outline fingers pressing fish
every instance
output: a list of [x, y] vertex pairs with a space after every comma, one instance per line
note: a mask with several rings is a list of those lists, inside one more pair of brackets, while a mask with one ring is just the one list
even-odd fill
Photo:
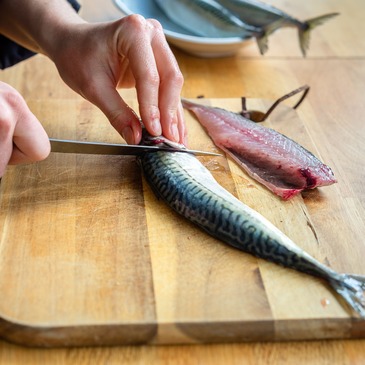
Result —
[[336, 180], [331, 169], [310, 152], [291, 139], [276, 131], [256, 123], [238, 114], [223, 109], [206, 106], [184, 99], [182, 102], [184, 107], [194, 113], [199, 121], [206, 130], [216, 145], [230, 156], [252, 177], [283, 199], [289, 199], [304, 190], [334, 184]]
[[[264, 217], [243, 203], [218, 184], [209, 171], [191, 154], [156, 152], [143, 154], [138, 159], [146, 180], [158, 197], [163, 200], [174, 210], [214, 237], [238, 249], [283, 266], [303, 272], [320, 278], [326, 281], [334, 291], [340, 295], [358, 315], [365, 319], [365, 276], [342, 274], [336, 272], [319, 262], [299, 247]], [[158, 139], [144, 136], [143, 144], [165, 143], [162, 138]]]
[[161, 0], [154, 0], [169, 19], [184, 28], [194, 33], [198, 36], [217, 38], [227, 37], [256, 38], [260, 53], [263, 54], [268, 50], [268, 36], [278, 29], [284, 27], [296, 27], [298, 30], [300, 46], [304, 57], [309, 46], [309, 34], [312, 29], [339, 14], [337, 13], [332, 13], [321, 16], [302, 22], [280, 10], [272, 6], [257, 1], [249, 0], [171, 0], [167, 1]]

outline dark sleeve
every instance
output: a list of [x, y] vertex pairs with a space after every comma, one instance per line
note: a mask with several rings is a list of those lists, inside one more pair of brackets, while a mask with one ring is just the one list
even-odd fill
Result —
[[[25, 48], [11, 40], [0, 34], [0, 69], [4, 69], [31, 57], [36, 54], [35, 53]], [[67, 0], [74, 9], [78, 12], [80, 8], [79, 3], [75, 0]]]

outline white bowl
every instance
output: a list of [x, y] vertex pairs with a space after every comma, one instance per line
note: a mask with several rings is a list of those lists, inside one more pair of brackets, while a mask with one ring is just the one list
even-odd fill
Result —
[[169, 20], [153, 0], [114, 0], [114, 2], [121, 11], [126, 15], [135, 14], [139, 14], [147, 18], [152, 18], [156, 19], [162, 24], [165, 35], [170, 44], [175, 46], [191, 54], [201, 57], [221, 57], [233, 55], [246, 43], [252, 40], [250, 39], [243, 39], [239, 37], [217, 38], [209, 38], [197, 36]]

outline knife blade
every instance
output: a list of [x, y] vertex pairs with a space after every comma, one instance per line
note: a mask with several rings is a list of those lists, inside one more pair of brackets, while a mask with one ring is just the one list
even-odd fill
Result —
[[158, 152], [156, 151], [175, 152], [190, 153], [199, 156], [221, 156], [221, 154], [211, 152], [186, 149], [180, 149], [172, 147], [149, 146], [121, 144], [114, 144], [98, 142], [93, 142], [69, 140], [50, 138], [51, 152], [85, 154], [121, 155], [141, 155], [147, 152]]

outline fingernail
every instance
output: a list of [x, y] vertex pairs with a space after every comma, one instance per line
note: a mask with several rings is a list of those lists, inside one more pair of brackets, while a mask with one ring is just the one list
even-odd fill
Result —
[[124, 139], [125, 139], [128, 144], [134, 144], [134, 135], [131, 127], [127, 126], [129, 127], [125, 127], [122, 131], [122, 135]]
[[154, 133], [156, 136], [160, 136], [162, 133], [162, 131], [160, 121], [159, 119], [155, 119], [153, 120], [152, 120], [151, 124], [151, 128]]
[[171, 124], [170, 128], [170, 132], [173, 137], [174, 141], [179, 142], [179, 132], [176, 124], [174, 123], [172, 124]]

